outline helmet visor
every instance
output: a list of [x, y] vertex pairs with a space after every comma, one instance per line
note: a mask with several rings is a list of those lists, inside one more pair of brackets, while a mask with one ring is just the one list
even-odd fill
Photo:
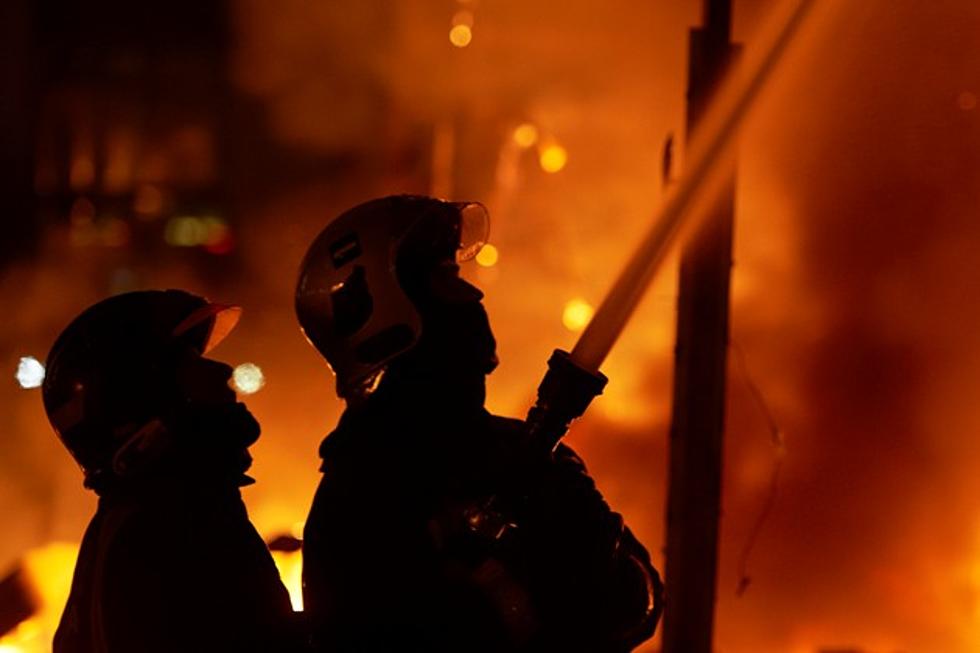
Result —
[[453, 204], [457, 208], [460, 217], [459, 232], [459, 244], [456, 254], [456, 261], [459, 263], [473, 259], [487, 242], [489, 234], [489, 215], [487, 209], [481, 204], [477, 202], [457, 202]]

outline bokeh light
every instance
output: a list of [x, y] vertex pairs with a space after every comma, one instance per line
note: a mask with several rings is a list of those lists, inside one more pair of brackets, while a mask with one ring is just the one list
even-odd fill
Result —
[[472, 31], [470, 27], [464, 24], [460, 24], [452, 27], [449, 33], [449, 41], [455, 46], [459, 48], [463, 48], [468, 46], [472, 39]]
[[222, 255], [230, 253], [234, 248], [235, 241], [231, 227], [222, 219], [215, 217], [206, 217], [203, 221], [206, 228], [206, 235], [203, 244], [205, 250], [212, 254]]
[[552, 173], [558, 172], [564, 168], [567, 162], [567, 152], [564, 147], [556, 144], [552, 144], [542, 149], [539, 156], [539, 162], [541, 167], [545, 172]]
[[582, 331], [591, 319], [594, 313], [594, 307], [582, 298], [575, 298], [566, 303], [562, 317], [562, 324], [569, 330], [575, 332]]
[[43, 382], [45, 375], [45, 369], [43, 364], [35, 358], [30, 356], [20, 358], [15, 376], [20, 386], [25, 389], [30, 389], [39, 387]]
[[492, 267], [498, 262], [499, 256], [499, 251], [493, 244], [485, 244], [476, 256], [476, 262], [483, 267]]
[[528, 123], [524, 123], [515, 128], [513, 135], [514, 142], [520, 147], [526, 149], [531, 147], [538, 141], [538, 130], [535, 125]]
[[172, 217], [167, 223], [164, 230], [164, 239], [167, 244], [177, 247], [195, 247], [200, 246], [210, 253], [215, 254], [226, 254], [233, 250], [235, 242], [232, 229], [224, 219], [214, 216], [199, 217], [186, 215]]
[[190, 247], [198, 245], [204, 242], [207, 236], [207, 228], [199, 218], [189, 216], [177, 216], [168, 221], [165, 228], [164, 237], [167, 244], [180, 247]]
[[252, 363], [243, 363], [234, 368], [232, 380], [235, 389], [244, 394], [253, 394], [259, 391], [265, 384], [265, 377], [263, 372], [259, 366]]

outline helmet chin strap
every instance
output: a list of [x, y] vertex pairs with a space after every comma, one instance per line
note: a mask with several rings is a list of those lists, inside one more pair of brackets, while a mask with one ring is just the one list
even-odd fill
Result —
[[114, 474], [121, 478], [133, 477], [151, 466], [165, 455], [172, 446], [172, 439], [168, 429], [158, 417], [146, 423], [132, 434], [117, 450], [111, 459], [111, 469]]
[[[212, 412], [206, 407], [178, 418], [171, 427], [161, 418], [153, 418], [134, 431], [115, 452], [107, 469], [92, 470], [86, 477], [86, 486], [96, 489], [100, 478], [107, 472], [117, 479], [129, 479], [139, 477], [152, 469], [180, 447], [188, 447], [190, 451], [182, 451], [181, 457], [193, 457], [195, 450], [199, 455], [198, 462], [205, 467], [215, 464], [227, 465], [231, 471], [244, 473], [251, 461], [246, 449], [257, 439], [259, 430], [258, 425], [250, 414], [239, 414], [243, 409], [236, 405]], [[186, 430], [186, 437], [177, 437], [173, 428], [182, 434]], [[197, 463], [187, 460], [191, 466]]]

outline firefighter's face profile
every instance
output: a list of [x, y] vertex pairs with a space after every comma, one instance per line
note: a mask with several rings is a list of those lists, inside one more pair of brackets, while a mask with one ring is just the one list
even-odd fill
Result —
[[[468, 376], [481, 377], [491, 372], [497, 365], [496, 344], [485, 308], [479, 299], [471, 297], [462, 300], [433, 302], [422, 309], [423, 330], [418, 348], [433, 360], [439, 361], [446, 371], [460, 378]], [[455, 292], [460, 294], [480, 292], [458, 276], [455, 280]]]
[[204, 405], [217, 405], [237, 402], [237, 395], [229, 384], [234, 369], [228, 364], [198, 355], [188, 350], [180, 356], [175, 372], [176, 384], [183, 399], [188, 403]]
[[185, 427], [189, 426], [206, 438], [221, 438], [226, 446], [234, 448], [246, 448], [256, 441], [260, 433], [259, 424], [244, 403], [238, 401], [237, 395], [230, 385], [233, 368], [226, 363], [201, 356], [195, 352], [187, 349], [178, 358], [174, 373], [177, 405], [176, 414]]

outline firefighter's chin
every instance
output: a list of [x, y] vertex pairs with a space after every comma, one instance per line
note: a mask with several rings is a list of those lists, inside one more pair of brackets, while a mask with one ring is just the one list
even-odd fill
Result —
[[242, 402], [228, 402], [217, 404], [186, 405], [174, 419], [175, 432], [184, 451], [192, 452], [211, 457], [218, 457], [243, 451], [256, 442], [261, 432], [259, 423]]

